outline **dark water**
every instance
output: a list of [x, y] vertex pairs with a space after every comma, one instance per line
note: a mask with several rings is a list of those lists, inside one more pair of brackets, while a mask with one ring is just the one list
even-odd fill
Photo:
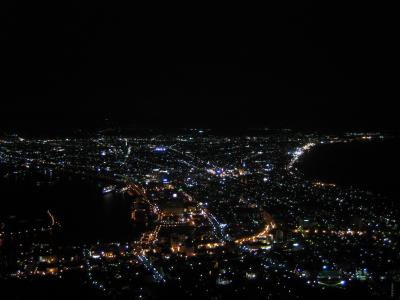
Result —
[[12, 226], [17, 223], [21, 226], [28, 226], [41, 220], [48, 223], [50, 219], [46, 212], [48, 208], [62, 225], [61, 233], [63, 241], [78, 243], [99, 241], [110, 241], [129, 240], [133, 234], [130, 219], [130, 201], [120, 194], [110, 194], [102, 195], [100, 183], [94, 180], [63, 174], [54, 175], [51, 177], [32, 171], [14, 174], [12, 169], [0, 164], [0, 220]]
[[343, 186], [353, 186], [383, 194], [398, 199], [400, 195], [399, 175], [400, 167], [400, 139], [387, 139], [389, 140], [358, 142], [319, 145], [303, 156], [298, 164], [298, 168], [303, 172], [307, 179], [339, 184]]

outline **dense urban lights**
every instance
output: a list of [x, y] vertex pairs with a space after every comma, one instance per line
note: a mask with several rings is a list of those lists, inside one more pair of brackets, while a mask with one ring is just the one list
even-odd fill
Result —
[[172, 136], [128, 137], [97, 136], [87, 139], [30, 139], [11, 136], [0, 139], [0, 159], [2, 164], [12, 167], [13, 171], [2, 175], [6, 177], [23, 176], [29, 172], [41, 173], [51, 183], [63, 175], [90, 178], [102, 185], [99, 192], [104, 197], [121, 197], [130, 202], [129, 214], [132, 226], [140, 233], [139, 237], [121, 241], [75, 244], [56, 246], [50, 241], [64, 230], [58, 216], [48, 209], [46, 224], [32, 222], [17, 230], [6, 224], [0, 230], [0, 252], [3, 244], [12, 243], [17, 257], [4, 256], [1, 272], [3, 277], [21, 280], [39, 277], [62, 280], [72, 274], [105, 295], [112, 295], [124, 287], [138, 297], [178, 288], [185, 295], [199, 293], [205, 296], [229, 295], [224, 288], [229, 287], [232, 293], [274, 297], [295, 297], [296, 293], [306, 287], [315, 295], [327, 288], [342, 291], [352, 290], [361, 285], [379, 295], [387, 295], [389, 287], [396, 283], [396, 267], [399, 263], [399, 211], [375, 194], [354, 188], [344, 188], [332, 183], [305, 180], [297, 165], [303, 154], [320, 144], [343, 143], [360, 140], [367, 141], [388, 138], [379, 134], [348, 134], [340, 136], [313, 134], [304, 135], [288, 131], [258, 136], [221, 137], [192, 130], [189, 134]]

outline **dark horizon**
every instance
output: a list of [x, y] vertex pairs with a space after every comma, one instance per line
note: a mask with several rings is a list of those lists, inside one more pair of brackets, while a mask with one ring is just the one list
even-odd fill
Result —
[[400, 128], [394, 123], [385, 123], [373, 124], [366, 122], [350, 123], [352, 122], [340, 122], [340, 124], [334, 124], [326, 120], [322, 122], [316, 123], [309, 119], [300, 123], [298, 120], [270, 120], [263, 122], [259, 120], [254, 121], [238, 115], [237, 120], [221, 118], [221, 121], [215, 120], [210, 120], [202, 121], [197, 119], [187, 120], [179, 120], [159, 118], [159, 116], [149, 116], [149, 119], [133, 119], [110, 116], [109, 114], [95, 118], [88, 117], [83, 114], [66, 116], [61, 115], [45, 116], [39, 116], [36, 114], [31, 116], [20, 116], [16, 118], [3, 118], [0, 122], [0, 134], [18, 134], [30, 136], [41, 135], [41, 136], [72, 135], [80, 132], [87, 133], [105, 132], [106, 133], [127, 133], [144, 132], [148, 130], [160, 133], [177, 132], [183, 129], [208, 129], [214, 132], [221, 132], [233, 134], [238, 134], [263, 130], [277, 130], [286, 129], [301, 132], [341, 133], [350, 132], [385, 132], [399, 134]]

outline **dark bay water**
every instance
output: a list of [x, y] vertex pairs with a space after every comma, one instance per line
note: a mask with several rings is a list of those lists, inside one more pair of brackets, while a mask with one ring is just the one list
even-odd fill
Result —
[[389, 139], [380, 141], [372, 141], [331, 144], [326, 144], [318, 145], [302, 157], [298, 164], [299, 170], [303, 172], [306, 178], [310, 180], [319, 180], [324, 182], [335, 183], [344, 186], [353, 186], [383, 194], [398, 200], [400, 196], [400, 139]]
[[49, 218], [46, 212], [48, 208], [62, 225], [61, 233], [63, 241], [78, 243], [99, 241], [110, 241], [129, 240], [133, 234], [130, 219], [130, 201], [120, 194], [111, 194], [102, 195], [100, 183], [94, 180], [63, 174], [49, 176], [36, 171], [31, 171], [15, 174], [12, 168], [0, 164], [0, 221], [13, 226], [17, 224], [22, 227], [39, 222], [48, 222]]

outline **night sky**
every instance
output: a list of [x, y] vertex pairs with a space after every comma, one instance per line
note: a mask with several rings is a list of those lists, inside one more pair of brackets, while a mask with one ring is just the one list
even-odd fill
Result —
[[214, 7], [199, 3], [199, 7], [131, 7], [100, 5], [82, 6], [68, 3], [63, 6], [15, 5], [0, 10], [2, 22], [0, 35], [2, 47], [1, 116], [0, 127], [7, 130], [19, 128], [92, 127], [114, 124], [143, 127], [182, 127], [189, 126], [242, 128], [260, 126], [318, 129], [399, 129], [395, 104], [396, 78], [391, 74], [399, 68], [396, 59], [398, 52], [394, 20], [389, 8], [341, 5], [337, 3], [323, 4], [319, 1], [307, 2], [275, 7]]

